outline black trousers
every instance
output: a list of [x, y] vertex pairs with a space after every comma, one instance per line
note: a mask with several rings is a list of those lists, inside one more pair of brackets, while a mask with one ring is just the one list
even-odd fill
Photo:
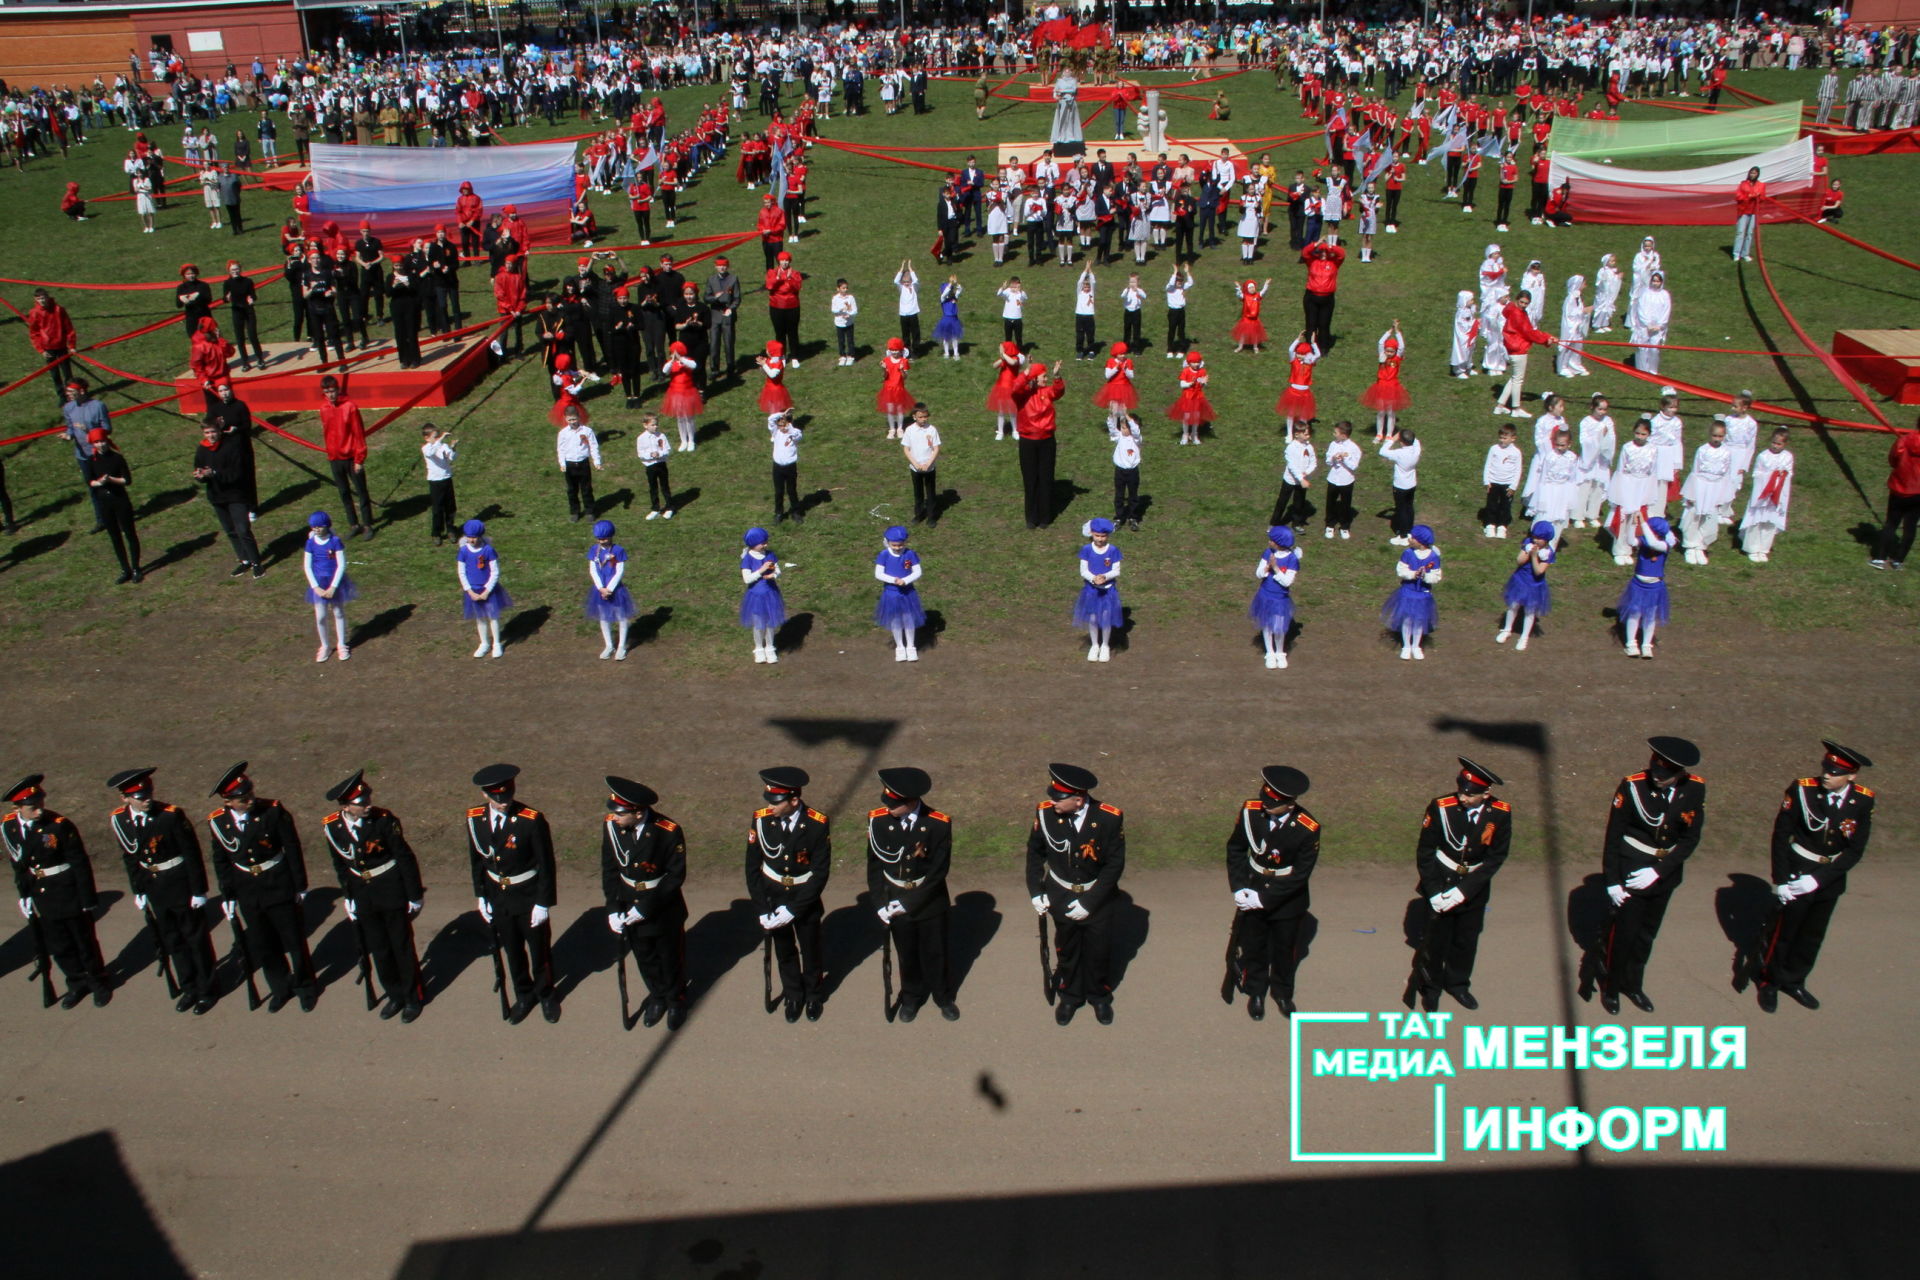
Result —
[[1393, 226], [1398, 224], [1399, 206], [1402, 192], [1398, 189], [1388, 189], [1386, 193], [1383, 220], [1384, 225]]
[[1410, 532], [1415, 522], [1415, 499], [1418, 488], [1408, 488], [1404, 489], [1395, 487], [1392, 492], [1394, 507], [1390, 528], [1395, 536], [1406, 537]]
[[289, 278], [289, 286], [292, 297], [292, 329], [294, 342], [301, 341], [305, 330], [306, 310], [304, 298], [298, 283]]
[[1025, 522], [1028, 529], [1050, 525], [1052, 518], [1052, 491], [1054, 482], [1057, 450], [1056, 441], [1052, 436], [1040, 439], [1031, 439], [1021, 436], [1018, 445], [1019, 459], [1024, 491]]
[[1204, 247], [1213, 247], [1219, 243], [1219, 220], [1215, 207], [1202, 206], [1198, 214], [1198, 231], [1200, 244]]
[[1305, 915], [1304, 907], [1291, 899], [1279, 908], [1262, 908], [1237, 913], [1234, 924], [1238, 985], [1248, 996], [1263, 996], [1270, 992], [1281, 998], [1291, 999], [1294, 994], [1297, 959], [1297, 940]]
[[437, 335], [450, 328], [446, 318], [446, 296], [443, 290], [435, 284], [427, 283], [420, 292], [425, 311], [427, 331], [431, 334]]
[[1094, 353], [1096, 349], [1095, 317], [1090, 315], [1075, 314], [1075, 344], [1076, 354], [1083, 355]]
[[1502, 185], [1499, 189], [1497, 201], [1495, 223], [1504, 224], [1508, 223], [1513, 194], [1513, 187]]
[[630, 927], [623, 932], [622, 939], [632, 957], [650, 997], [665, 1002], [683, 999], [687, 983], [685, 963], [685, 933], [683, 921], [676, 921], [670, 926], [662, 926], [643, 933], [639, 927]]
[[392, 298], [391, 312], [398, 357], [403, 367], [411, 367], [420, 363], [422, 359], [419, 341], [421, 316], [421, 305], [418, 296], [395, 294]]
[[1289, 233], [1289, 247], [1295, 250], [1303, 248], [1306, 243], [1305, 218], [1304, 210], [1299, 203], [1290, 203], [1288, 207]]
[[638, 238], [643, 242], [652, 240], [651, 214], [650, 210], [635, 210], [633, 214]]
[[1023, 225], [1026, 247], [1028, 266], [1038, 266], [1044, 259], [1047, 246], [1046, 225], [1042, 222], [1031, 222]]
[[1822, 899], [1799, 898], [1785, 904], [1781, 910], [1765, 951], [1761, 981], [1770, 985], [1787, 986], [1803, 985], [1815, 964], [1838, 901], [1836, 896]]
[[456, 501], [453, 479], [428, 480], [429, 498], [430, 530], [433, 537], [453, 536], [457, 528], [455, 513]]
[[241, 210], [241, 205], [237, 202], [224, 205], [226, 222], [231, 234], [238, 235], [243, 233]]
[[1068, 893], [1055, 887], [1059, 907], [1050, 909], [1057, 963], [1056, 986], [1059, 1000], [1070, 1009], [1089, 1003], [1099, 1006], [1112, 1001], [1109, 975], [1113, 911], [1111, 901], [1093, 912], [1086, 921], [1074, 922], [1063, 916]]
[[1532, 183], [1532, 197], [1528, 211], [1528, 217], [1540, 217], [1544, 215], [1549, 192], [1547, 183], [1537, 181]]
[[66, 980], [69, 989], [85, 992], [110, 989], [110, 984], [91, 915], [84, 912], [58, 918], [41, 917], [41, 926], [48, 950]]
[[918, 920], [896, 915], [888, 924], [899, 966], [902, 1001], [910, 1001], [917, 1007], [930, 997], [938, 1005], [946, 1005], [954, 999], [948, 968], [949, 909], [943, 905], [929, 917]]
[[197, 910], [184, 903], [178, 906], [153, 905], [151, 909], [158, 932], [160, 945], [168, 956], [175, 980], [184, 993], [200, 998], [213, 997], [215, 961], [204, 907]]
[[[349, 459], [329, 459], [329, 466], [338, 495], [345, 510], [347, 525], [356, 527], [373, 523], [373, 505], [370, 499], [364, 468], [357, 469]], [[357, 492], [361, 507], [356, 508], [354, 499]], [[361, 517], [362, 510], [365, 516], [364, 523]]]
[[1644, 973], [1673, 890], [1678, 884], [1666, 884], [1663, 876], [1663, 890], [1649, 894], [1634, 893], [1615, 912], [1603, 940], [1608, 988], [1625, 994], [1643, 992]]
[[595, 500], [592, 477], [592, 464], [590, 460], [564, 463], [564, 470], [569, 514], [576, 516], [593, 513]]
[[241, 500], [227, 503], [211, 502], [220, 529], [227, 536], [238, 562], [256, 566], [260, 561], [260, 554], [252, 530], [246, 505]]
[[250, 307], [233, 307], [230, 312], [230, 321], [232, 340], [244, 368], [248, 362], [248, 346], [252, 348], [254, 357], [264, 366], [266, 358], [259, 336], [256, 308]]
[[357, 908], [359, 930], [386, 998], [405, 1004], [419, 1004], [423, 999], [418, 962], [409, 915], [404, 907], [397, 909], [376, 909], [362, 905]]
[[1186, 329], [1186, 308], [1168, 308], [1167, 315], [1167, 349], [1171, 352], [1185, 352], [1190, 345]]
[[909, 315], [899, 315], [899, 330], [901, 338], [906, 347], [908, 355], [912, 356], [922, 341], [920, 319], [919, 313]]
[[1113, 471], [1113, 501], [1114, 519], [1116, 523], [1137, 519], [1139, 507], [1139, 468], [1114, 466]]
[[318, 986], [307, 945], [304, 923], [299, 904], [293, 898], [267, 905], [243, 899], [239, 900], [240, 915], [247, 932], [247, 944], [251, 961], [264, 975], [273, 995], [318, 994]]
[[1457, 190], [1459, 186], [1459, 177], [1462, 165], [1462, 153], [1448, 152], [1445, 159], [1446, 184], [1447, 190]]
[[1478, 176], [1474, 175], [1467, 177], [1461, 188], [1461, 202], [1463, 208], [1470, 208], [1473, 204], [1477, 187]]
[[370, 335], [367, 325], [366, 297], [358, 293], [342, 290], [336, 297], [338, 321], [343, 338], [350, 343], [356, 341], [363, 346], [370, 345]]
[[790, 362], [799, 357], [799, 308], [767, 308], [771, 327], [775, 338], [783, 343], [786, 359]]
[[937, 482], [937, 468], [929, 468], [924, 471], [908, 468], [912, 485], [914, 515], [916, 519], [931, 520], [936, 516], [938, 487]]
[[1003, 340], [1015, 343], [1018, 348], [1024, 349], [1024, 320], [1003, 317]]
[[494, 919], [492, 924], [499, 936], [509, 978], [517, 1002], [529, 1003], [546, 998], [553, 993], [551, 953], [551, 925], [547, 920], [535, 927], [531, 922], [532, 901], [503, 900], [498, 893], [489, 896]]
[[1503, 527], [1512, 524], [1512, 486], [1493, 483], [1488, 485], [1485, 502], [1481, 512], [1482, 524]]
[[1115, 225], [1111, 220], [1098, 223], [1098, 253], [1099, 265], [1104, 265], [1112, 259], [1112, 245], [1115, 229]]
[[1469, 989], [1490, 893], [1483, 893], [1448, 912], [1435, 915], [1423, 900], [1420, 908], [1429, 915], [1423, 945], [1435, 962], [1433, 976], [1444, 990], [1454, 992]]
[[797, 490], [797, 463], [773, 464], [771, 470], [773, 489], [773, 502], [776, 520], [790, 510], [796, 518], [800, 517], [800, 502]]
[[1353, 484], [1339, 485], [1329, 484], [1326, 488], [1326, 507], [1325, 518], [1328, 528], [1350, 529], [1354, 517]]
[[1885, 522], [1875, 548], [1874, 558], [1903, 564], [1911, 550], [1916, 537], [1916, 526], [1920, 524], [1920, 494], [1908, 495], [1898, 494], [1890, 491], [1888, 495]]
[[791, 924], [772, 931], [771, 937], [784, 1001], [795, 1002], [821, 994], [824, 978], [820, 939], [823, 907], [816, 901], [801, 910]]
[[1130, 352], [1136, 352], [1144, 346], [1142, 331], [1142, 314], [1139, 309], [1123, 310], [1123, 328], [1122, 341]]
[[673, 494], [668, 463], [664, 460], [644, 465], [648, 489], [650, 509], [655, 512], [671, 510]]
[[1303, 291], [1303, 325], [1309, 336], [1324, 353], [1330, 345], [1330, 329], [1334, 314], [1336, 298], [1334, 293], [1319, 293]]
[[127, 573], [137, 572], [140, 566], [140, 546], [132, 503], [124, 492], [102, 493], [100, 512], [116, 557], [123, 571]]
[[1195, 230], [1192, 221], [1176, 221], [1173, 225], [1176, 261], [1185, 258], [1190, 259], [1196, 257]]
[[1306, 496], [1305, 486], [1282, 482], [1270, 520], [1272, 525], [1297, 525], [1305, 523], [1311, 512], [1311, 505]]
[[306, 308], [308, 339], [323, 362], [335, 358], [344, 358], [345, 354], [342, 337], [333, 307], [330, 301]]

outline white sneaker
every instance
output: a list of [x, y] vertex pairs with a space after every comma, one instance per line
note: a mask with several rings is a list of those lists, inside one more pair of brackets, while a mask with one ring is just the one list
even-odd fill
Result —
[[600, 659], [605, 660], [611, 658], [614, 651], [614, 647], [611, 643], [607, 643], [603, 648], [599, 655]]
[[477, 659], [486, 657], [489, 650], [489, 645], [483, 641], [476, 649], [472, 656]]
[[1100, 647], [1097, 643], [1090, 645], [1087, 655], [1087, 661], [1092, 662], [1096, 662], [1100, 660]]
[[614, 661], [624, 661], [628, 654], [628, 649], [622, 647], [615, 650], [614, 657]]
[[765, 661], [769, 664], [777, 664], [779, 660], [776, 648], [770, 646], [766, 650], [766, 656]]
[[1401, 660], [1409, 660], [1412, 656], [1412, 650], [1411, 646], [1403, 645], [1400, 651], [1399, 656]]
[[1624, 652], [1626, 656], [1633, 657], [1639, 656], [1639, 648], [1637, 644], [1633, 643], [1627, 643], [1624, 647]]
[[1324, 535], [1326, 539], [1331, 540], [1336, 536], [1336, 530], [1331, 526], [1326, 527]]
[[1281, 651], [1275, 655], [1274, 667], [1277, 669], [1285, 669], [1288, 665], [1288, 659], [1285, 652]]
[[766, 662], [766, 652], [764, 648], [756, 647], [753, 652], [754, 656], [753, 659], [756, 664], [761, 664]]
[[906, 661], [906, 650], [904, 646], [900, 645], [896, 645], [895, 652], [895, 662], [902, 662]]
[[1424, 660], [1424, 652], [1422, 647], [1417, 645], [1413, 647], [1412, 655], [1415, 660]]
[[909, 645], [906, 650], [906, 660], [910, 662], [917, 662], [918, 658], [917, 647]]
[[1529, 641], [1529, 637], [1523, 636], [1515, 642], [1515, 651], [1522, 651], [1527, 648]]
[[787, 361], [787, 367], [798, 370], [801, 366], [801, 362], [797, 359], [791, 359]]
[[1343, 540], [1350, 540], [1351, 535], [1349, 529], [1342, 528], [1339, 532], [1339, 537]]
[[1495, 526], [1488, 524], [1483, 527], [1483, 537], [1491, 538], [1495, 536]]
[[669, 520], [673, 519], [675, 515], [675, 511], [672, 509], [668, 509], [663, 513], [663, 518]]
[[1271, 652], [1264, 654], [1263, 665], [1270, 670], [1276, 668], [1276, 655]]
[[662, 513], [658, 511], [650, 511], [646, 517], [646, 519], [650, 521], [659, 518]]
[[1511, 631], [1507, 629], [1503, 629], [1498, 632], [1494, 638], [1496, 643], [1505, 643], [1511, 636]]
[[1653, 642], [1648, 642], [1642, 646], [1640, 655], [1641, 659], [1650, 660], [1655, 656]]
[[1507, 526], [1497, 526], [1495, 532], [1496, 537], [1502, 539], [1506, 539], [1509, 535]]
[[1390, 545], [1405, 547], [1410, 545], [1409, 539], [1401, 536], [1394, 536], [1389, 539]]
[[1110, 647], [1106, 644], [1099, 645], [1098, 658], [1099, 662], [1106, 662], [1110, 661]]
[[1766, 563], [1770, 561], [1770, 553], [1765, 552], [1755, 554], [1754, 561], [1760, 563]]
[[499, 643], [495, 643], [491, 648], [489, 657], [497, 659], [503, 656], [503, 648]]

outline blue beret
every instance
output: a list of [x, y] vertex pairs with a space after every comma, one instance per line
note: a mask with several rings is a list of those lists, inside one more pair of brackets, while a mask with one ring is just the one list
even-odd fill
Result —
[[1428, 546], [1432, 546], [1434, 542], [1434, 533], [1430, 526], [1423, 524], [1416, 524], [1410, 531], [1409, 536], [1412, 541]]
[[463, 525], [462, 530], [463, 535], [470, 538], [483, 536], [486, 527], [483, 521], [476, 519], [470, 519]]
[[592, 536], [597, 539], [610, 538], [615, 535], [616, 528], [613, 522], [608, 520], [600, 520], [593, 525]]
[[330, 516], [325, 510], [313, 512], [309, 517], [308, 523], [311, 528], [319, 528], [330, 527], [331, 523]]
[[1114, 530], [1114, 525], [1111, 519], [1103, 517], [1096, 517], [1089, 522], [1089, 533], [1098, 533], [1111, 534]]
[[1664, 540], [1669, 534], [1671, 526], [1664, 517], [1655, 516], [1647, 520], [1646, 525], [1648, 530]]
[[743, 545], [751, 547], [765, 543], [769, 540], [769, 534], [763, 527], [755, 526], [747, 530], [743, 536]]
[[897, 541], [904, 542], [909, 540], [909, 531], [905, 526], [895, 525], [887, 528], [884, 532], [883, 536], [886, 541], [891, 542]]
[[1542, 520], [1535, 522], [1530, 531], [1532, 537], [1551, 540], [1556, 536], [1556, 527], [1551, 521]]
[[1270, 541], [1281, 548], [1291, 548], [1295, 543], [1295, 533], [1290, 527], [1282, 526], [1274, 526], [1269, 528], [1268, 535]]

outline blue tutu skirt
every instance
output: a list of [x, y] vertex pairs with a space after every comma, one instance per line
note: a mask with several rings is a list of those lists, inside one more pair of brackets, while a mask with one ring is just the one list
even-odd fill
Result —
[[630, 620], [636, 615], [637, 610], [626, 586], [620, 585], [614, 589], [611, 597], [603, 598], [598, 590], [590, 588], [586, 595], [584, 608], [587, 619], [597, 622], [617, 622]]
[[306, 598], [309, 603], [316, 604], [326, 603], [335, 604], [344, 604], [358, 598], [357, 588], [349, 576], [343, 576], [339, 582], [332, 597], [324, 598], [311, 586], [306, 591]]
[[777, 585], [765, 578], [748, 586], [739, 607], [739, 623], [744, 627], [776, 627], [785, 621], [786, 615], [783, 597]]
[[1122, 622], [1122, 604], [1119, 589], [1111, 586], [1103, 588], [1087, 582], [1083, 587], [1074, 607], [1072, 618], [1074, 625], [1081, 627], [1092, 625], [1118, 627]]
[[1418, 589], [1413, 583], [1404, 583], [1389, 596], [1381, 612], [1382, 622], [1389, 631], [1399, 632], [1405, 624], [1411, 624], [1414, 629], [1424, 632], [1434, 631], [1437, 620], [1437, 608], [1431, 592]]
[[1539, 616], [1546, 616], [1551, 610], [1551, 593], [1546, 579], [1533, 573], [1529, 567], [1522, 566], [1511, 575], [1505, 587], [1503, 597], [1505, 604]]
[[492, 592], [482, 601], [474, 601], [462, 591], [461, 598], [464, 618], [471, 620], [499, 618], [513, 603], [510, 597], [502, 587], [496, 585]]
[[1617, 610], [1622, 621], [1630, 619], [1645, 622], [1667, 623], [1670, 615], [1669, 589], [1664, 580], [1656, 583], [1642, 582], [1637, 575], [1630, 579], [1618, 602]]
[[882, 590], [874, 612], [874, 621], [877, 626], [890, 629], [895, 626], [903, 624], [909, 628], [917, 628], [924, 624], [926, 615], [917, 591], [913, 589], [900, 590], [889, 586]]
[[1290, 595], [1283, 592], [1259, 590], [1252, 599], [1248, 612], [1256, 627], [1263, 631], [1272, 631], [1284, 636], [1290, 630], [1293, 617], [1293, 605]]
[[958, 341], [964, 337], [963, 326], [956, 309], [950, 310], [944, 305], [933, 332], [934, 341]]

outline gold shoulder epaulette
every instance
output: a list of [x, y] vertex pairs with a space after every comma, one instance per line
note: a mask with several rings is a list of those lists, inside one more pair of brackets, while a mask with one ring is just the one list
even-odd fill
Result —
[[1122, 816], [1122, 810], [1110, 804], [1102, 802], [1099, 806], [1101, 811], [1115, 816]]

